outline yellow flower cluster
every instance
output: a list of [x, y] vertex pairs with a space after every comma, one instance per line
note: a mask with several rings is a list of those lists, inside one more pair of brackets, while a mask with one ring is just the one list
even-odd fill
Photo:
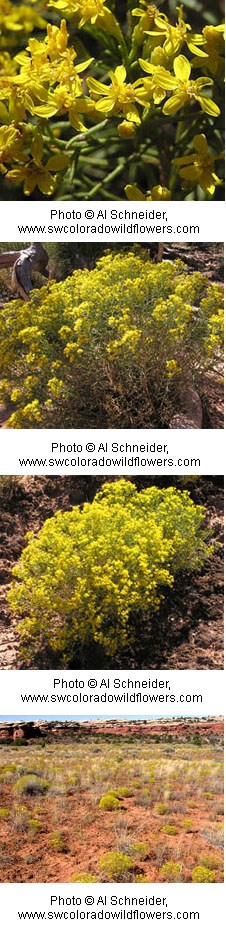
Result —
[[91, 504], [84, 504], [82, 511], [78, 506], [68, 513], [59, 513], [46, 521], [37, 536], [31, 534], [19, 562], [14, 568], [15, 583], [11, 587], [9, 595], [10, 605], [20, 620], [19, 631], [27, 646], [24, 652], [27, 660], [43, 648], [58, 652], [62, 661], [69, 661], [77, 641], [91, 639], [100, 644], [111, 654], [132, 641], [133, 627], [131, 616], [151, 613], [160, 607], [162, 586], [173, 586], [175, 573], [184, 568], [192, 570], [201, 566], [209, 551], [205, 543], [203, 527], [204, 508], [194, 505], [187, 491], [182, 493], [173, 488], [164, 490], [153, 487], [137, 492], [135, 485], [122, 479], [114, 483], [106, 483]]
[[188, 274], [180, 261], [154, 264], [144, 250], [110, 253], [101, 259], [93, 270], [77, 270], [61, 284], [51, 282], [40, 290], [34, 290], [28, 303], [13, 301], [0, 310], [0, 364], [3, 381], [2, 395], [16, 404], [14, 413], [8, 423], [13, 427], [83, 425], [96, 426], [104, 424], [130, 425], [131, 416], [142, 422], [149, 401], [164, 395], [168, 382], [181, 373], [185, 382], [188, 371], [193, 373], [193, 380], [199, 380], [209, 361], [218, 356], [223, 337], [222, 286], [209, 284], [204, 275], [198, 273]]
[[[38, 4], [17, 6], [8, 0], [3, 1], [0, 14], [0, 36], [2, 31], [0, 65], [0, 171], [8, 184], [23, 185], [25, 195], [30, 195], [37, 186], [45, 196], [51, 196], [57, 187], [58, 193], [70, 191], [73, 186], [85, 197], [92, 197], [103, 187], [104, 197], [109, 183], [132, 167], [133, 198], [145, 197], [134, 179], [134, 164], [139, 172], [146, 159], [151, 172], [148, 199], [171, 198], [172, 188], [179, 185], [178, 177], [183, 179], [184, 190], [191, 188], [196, 191], [198, 184], [210, 198], [222, 180], [214, 171], [214, 157], [222, 159], [222, 154], [210, 149], [207, 130], [221, 113], [220, 88], [223, 77], [223, 26], [204, 26], [202, 33], [194, 34], [184, 18], [182, 5], [178, 9], [178, 18], [175, 24], [155, 6], [141, 0], [139, 7], [133, 9], [124, 30], [105, 0], [54, 0], [47, 7], [68, 18], [68, 32], [65, 19], [59, 20], [59, 25], [48, 23], [40, 16]], [[191, 140], [201, 136], [206, 140], [205, 158], [210, 167], [208, 178], [196, 159], [196, 173], [185, 174], [178, 160], [190, 158]], [[178, 114], [178, 122], [174, 151], [168, 153], [169, 172], [166, 180], [166, 156], [162, 167], [164, 120], [173, 118]], [[88, 52], [90, 36], [98, 43], [97, 61]], [[197, 107], [201, 117], [200, 134], [191, 133], [193, 121], [197, 122]], [[99, 163], [100, 181], [95, 182], [96, 171], [93, 157], [98, 161], [98, 147], [101, 151]], [[25, 49], [28, 33], [46, 29], [46, 36], [31, 36]], [[16, 55], [10, 55], [10, 44], [15, 38], [19, 49]], [[185, 130], [183, 122], [189, 110], [189, 124]], [[48, 13], [43, 1], [42, 12]], [[177, 165], [180, 169], [175, 181]], [[126, 151], [123, 158], [122, 143]], [[110, 167], [107, 172], [108, 154]], [[200, 66], [204, 73], [199, 75]]]

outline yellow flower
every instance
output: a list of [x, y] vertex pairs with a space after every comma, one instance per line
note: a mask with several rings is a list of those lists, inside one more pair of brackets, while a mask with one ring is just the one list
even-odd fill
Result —
[[199, 46], [204, 44], [204, 38], [202, 34], [192, 34], [190, 25], [184, 21], [183, 14], [183, 8], [181, 5], [178, 9], [178, 22], [175, 27], [171, 25], [166, 15], [162, 13], [158, 13], [154, 20], [156, 29], [151, 31], [147, 30], [146, 34], [153, 37], [158, 37], [158, 44], [163, 39], [165, 53], [170, 59], [179, 53], [185, 42], [190, 52], [194, 54], [204, 57], [206, 53], [200, 50]]
[[171, 200], [171, 193], [167, 188], [160, 185], [153, 186], [151, 190], [144, 194], [142, 192], [136, 185], [127, 185], [125, 188], [125, 192], [126, 196], [129, 200], [140, 201], [152, 201]]
[[134, 123], [131, 122], [126, 120], [123, 120], [118, 126], [118, 131], [121, 137], [126, 139], [131, 137], [134, 136], [135, 131], [135, 127]]
[[[144, 107], [148, 107], [147, 100], [144, 90], [142, 80], [139, 79], [132, 84], [126, 84], [126, 70], [123, 65], [116, 67], [115, 71], [109, 71], [109, 76], [111, 79], [111, 84], [109, 87], [93, 78], [87, 78], [87, 84], [96, 103], [95, 106], [98, 112], [117, 114], [121, 112], [128, 121], [138, 124], [141, 122], [138, 110], [135, 103], [136, 102]], [[96, 99], [100, 96], [100, 100]]]
[[[206, 57], [205, 68], [208, 68], [214, 76], [221, 78], [224, 74], [224, 25], [217, 26], [207, 26], [203, 28], [204, 45], [204, 49]], [[203, 58], [200, 58], [200, 50], [199, 53], [192, 61], [192, 65], [195, 67], [203, 66]]]
[[173, 377], [174, 375], [180, 371], [180, 367], [176, 360], [174, 359], [168, 359], [170, 360], [166, 360], [166, 369], [169, 377]]
[[192, 141], [195, 148], [195, 152], [179, 158], [175, 158], [173, 162], [182, 178], [190, 182], [200, 185], [204, 192], [210, 195], [214, 194], [216, 185], [221, 184], [222, 180], [215, 174], [214, 167], [215, 160], [221, 158], [221, 156], [215, 156], [210, 154], [206, 137], [204, 134], [197, 134]]
[[14, 159], [15, 160], [20, 158], [23, 148], [23, 142], [24, 138], [22, 133], [17, 129], [13, 127], [5, 126], [0, 127], [0, 171], [4, 174], [7, 170], [5, 163], [9, 162]]
[[217, 104], [209, 98], [202, 94], [202, 89], [206, 86], [213, 86], [212, 79], [205, 77], [201, 77], [195, 80], [190, 80], [191, 69], [191, 65], [184, 55], [180, 55], [175, 58], [173, 65], [174, 76], [162, 66], [156, 66], [140, 58], [140, 64], [144, 71], [153, 76], [157, 87], [161, 88], [165, 91], [173, 91], [172, 96], [165, 103], [163, 107], [163, 113], [169, 115], [173, 115], [182, 107], [190, 103], [197, 101], [204, 112], [214, 117], [220, 115], [220, 110]]
[[69, 158], [61, 154], [49, 158], [45, 166], [38, 160], [32, 159], [24, 165], [12, 170], [8, 172], [7, 177], [8, 180], [18, 185], [19, 184], [24, 183], [23, 189], [25, 195], [29, 196], [37, 186], [44, 196], [53, 194], [56, 182], [56, 178], [50, 172], [59, 172], [68, 166]]
[[78, 27], [81, 28], [88, 23], [95, 26], [106, 29], [106, 31], [117, 38], [121, 38], [121, 31], [118, 23], [115, 17], [109, 8], [105, 4], [104, 0], [51, 0], [48, 5], [49, 6], [64, 12], [70, 16], [77, 14], [80, 18], [78, 23]]

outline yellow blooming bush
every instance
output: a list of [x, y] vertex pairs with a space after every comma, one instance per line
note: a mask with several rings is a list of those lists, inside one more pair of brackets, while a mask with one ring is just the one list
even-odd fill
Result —
[[[152, 200], [223, 197], [223, 126], [224, 28], [221, 22], [206, 23], [205, 8], [198, 15], [199, 33], [188, 22], [182, 3], [164, 12], [146, 0], [140, 0], [138, 7], [134, 7], [132, 0], [123, 3], [111, 0], [35, 0], [19, 5], [8, 0], [0, 0], [0, 151], [1, 197], [12, 197], [15, 189], [20, 198], [29, 197], [103, 199], [128, 198]], [[204, 140], [201, 151], [198, 139]], [[198, 156], [194, 163], [194, 146]]]
[[[47, 661], [51, 652], [57, 653], [59, 665], [69, 665], [75, 657], [76, 644], [91, 640], [102, 646], [109, 655], [116, 652], [118, 648], [129, 645], [133, 639], [136, 620], [143, 629], [149, 615], [157, 612], [163, 597], [162, 589], [173, 586], [175, 576], [181, 569], [194, 570], [202, 565], [210, 550], [205, 541], [206, 534], [203, 528], [204, 511], [201, 506], [195, 506], [188, 491], [180, 492], [174, 488], [160, 489], [154, 486], [138, 492], [134, 484], [124, 479], [104, 485], [91, 504], [85, 503], [82, 509], [76, 506], [68, 513], [59, 512], [45, 522], [38, 535], [28, 534], [28, 543], [13, 571], [15, 581], [10, 588], [9, 599], [11, 609], [17, 614], [24, 658], [29, 664], [41, 656]], [[112, 804], [106, 808], [117, 808], [117, 790]]]
[[1, 395], [4, 402], [12, 401], [14, 410], [7, 424], [15, 428], [44, 427], [134, 427], [167, 426], [178, 405], [181, 384], [202, 388], [202, 379], [210, 363], [218, 363], [223, 337], [223, 292], [221, 286], [209, 283], [204, 274], [195, 272], [189, 275], [182, 261], [153, 263], [144, 248], [137, 248], [122, 252], [106, 253], [91, 271], [77, 270], [61, 283], [51, 282], [39, 290], [32, 291], [30, 301], [14, 300], [0, 310], [0, 364], [2, 380]]

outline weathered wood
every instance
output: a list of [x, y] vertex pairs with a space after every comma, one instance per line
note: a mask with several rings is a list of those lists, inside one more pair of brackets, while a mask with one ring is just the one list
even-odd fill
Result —
[[31, 278], [32, 271], [36, 270], [42, 273], [42, 275], [48, 278], [48, 255], [42, 244], [34, 243], [29, 248], [19, 251], [5, 252], [0, 255], [0, 268], [13, 266], [12, 279], [12, 286], [20, 295], [24, 300], [28, 300], [33, 286]]

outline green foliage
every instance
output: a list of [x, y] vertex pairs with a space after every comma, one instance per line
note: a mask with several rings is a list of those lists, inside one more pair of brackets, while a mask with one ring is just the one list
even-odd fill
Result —
[[63, 834], [59, 831], [54, 831], [49, 837], [49, 846], [52, 851], [58, 853], [66, 853], [67, 851], [65, 840]]
[[128, 856], [120, 852], [110, 851], [105, 853], [102, 857], [99, 862], [99, 867], [102, 872], [106, 875], [106, 880], [113, 881], [126, 881], [130, 875], [133, 869], [134, 863], [132, 859]]
[[32, 818], [28, 820], [28, 827], [33, 834], [36, 835], [36, 833], [40, 832], [42, 828], [42, 823], [38, 820], [34, 818]]
[[127, 798], [132, 796], [132, 794], [131, 790], [127, 787], [121, 787], [116, 790], [109, 791], [109, 793], [118, 798]]
[[223, 293], [221, 285], [209, 284], [203, 273], [188, 274], [182, 261], [153, 263], [144, 249], [138, 248], [125, 253], [109, 253], [100, 259], [93, 270], [78, 270], [61, 284], [52, 282], [38, 291], [33, 289], [29, 303], [17, 300], [6, 305], [0, 311], [0, 363], [2, 379], [2, 400], [7, 403], [10, 399], [16, 409], [7, 424], [13, 428], [48, 427], [120, 427], [165, 426], [174, 412], [180, 388], [199, 387], [210, 363], [219, 365], [219, 353], [223, 339]]
[[0, 819], [8, 819], [10, 814], [8, 808], [1, 807], [0, 810]]
[[96, 883], [98, 879], [95, 875], [90, 873], [81, 872], [77, 874], [76, 873], [72, 875], [70, 879], [70, 883], [88, 883], [93, 884], [91, 883]]
[[29, 796], [42, 795], [46, 793], [49, 787], [49, 784], [47, 780], [43, 778], [36, 775], [29, 774], [19, 778], [14, 786], [14, 790], [16, 794], [22, 796], [26, 795]]
[[169, 860], [162, 865], [160, 869], [164, 881], [174, 883], [179, 881], [180, 880], [181, 870], [181, 865], [170, 860]]
[[120, 808], [120, 802], [116, 795], [117, 794], [109, 793], [107, 794], [102, 796], [99, 802], [99, 808], [102, 810], [112, 811]]
[[68, 513], [59, 512], [45, 522], [38, 535], [28, 534], [28, 544], [13, 571], [15, 581], [10, 587], [9, 602], [18, 619], [24, 658], [30, 662], [42, 651], [47, 657], [51, 649], [58, 653], [59, 661], [64, 665], [73, 659], [75, 642], [90, 638], [112, 654], [117, 648], [129, 645], [134, 640], [134, 622], [136, 617], [143, 626], [153, 612], [157, 611], [163, 598], [162, 589], [173, 585], [175, 575], [183, 569], [191, 571], [201, 567], [211, 549], [205, 544], [206, 533], [203, 528], [204, 508], [194, 504], [188, 492], [171, 488], [161, 489], [153, 486], [138, 492], [131, 482], [121, 479], [104, 485], [91, 504], [85, 503], [82, 509], [75, 507]]
[[176, 826], [168, 824], [165, 824], [162, 828], [162, 832], [166, 833], [165, 834], [173, 836], [177, 834], [178, 832], [178, 830]]
[[192, 882], [195, 883], [213, 883], [215, 880], [215, 876], [214, 871], [211, 870], [202, 865], [198, 865], [192, 869]]

